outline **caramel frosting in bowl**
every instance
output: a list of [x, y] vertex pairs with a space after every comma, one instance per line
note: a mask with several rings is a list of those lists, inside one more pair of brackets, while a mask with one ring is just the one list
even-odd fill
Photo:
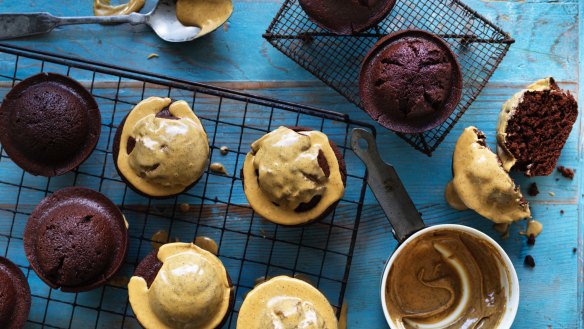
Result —
[[214, 255], [202, 249], [191, 243], [171, 243], [161, 246], [156, 257], [163, 263], [149, 288], [145, 279], [139, 276], [133, 276], [130, 280], [128, 287], [129, 299], [133, 310], [140, 324], [146, 328], [176, 329], [213, 329], [219, 327], [230, 308], [231, 286], [226, 270], [220, 260]]
[[286, 276], [278, 276], [255, 287], [245, 298], [238, 315], [237, 329], [338, 329], [338, 321], [332, 307], [324, 295], [312, 285], [304, 281]]
[[465, 129], [457, 141], [452, 161], [453, 179], [446, 187], [445, 198], [452, 207], [459, 210], [469, 208], [496, 223], [509, 223], [530, 217], [531, 215], [528, 203], [524, 200], [522, 194], [500, 162], [496, 154], [487, 147], [484, 134], [472, 126]]
[[500, 328], [503, 322], [507, 323], [509, 319], [504, 319], [510, 312], [514, 318], [516, 307], [513, 303], [518, 301], [518, 286], [514, 287], [517, 295], [514, 300], [510, 297], [511, 275], [506, 267], [503, 255], [496, 249], [493, 243], [460, 229], [450, 228], [437, 229], [431, 228], [414, 236], [398, 249], [390, 261], [390, 268], [385, 281], [382, 299], [393, 328], [448, 329], [471, 328]]
[[[209, 153], [208, 137], [200, 121], [185, 101], [172, 102], [170, 98], [151, 97], [138, 103], [128, 115], [123, 123], [117, 158], [117, 167], [127, 181], [138, 190], [150, 196], [161, 197], [177, 194], [182, 192], [197, 181], [204, 172], [208, 161]], [[163, 115], [164, 111], [169, 111]]]
[[[287, 225], [295, 225], [304, 224], [319, 217], [340, 200], [344, 193], [344, 184], [339, 163], [326, 135], [318, 131], [297, 131], [284, 127], [280, 127], [255, 141], [251, 146], [251, 152], [247, 153], [242, 172], [244, 179], [244, 190], [247, 198], [253, 209], [263, 217], [278, 224]], [[324, 167], [328, 168], [329, 176], [325, 174]], [[315, 205], [310, 208], [306, 205]], [[321, 163], [326, 162], [326, 167]]]

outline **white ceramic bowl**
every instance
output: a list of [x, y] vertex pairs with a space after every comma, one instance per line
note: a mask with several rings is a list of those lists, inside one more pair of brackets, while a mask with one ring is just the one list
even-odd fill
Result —
[[507, 301], [504, 315], [497, 329], [509, 329], [514, 321], [517, 312], [519, 301], [519, 284], [516, 272], [510, 259], [500, 245], [487, 235], [475, 229], [463, 225], [447, 224], [442, 224], [425, 228], [415, 233], [397, 248], [388, 261], [385, 268], [381, 284], [381, 300], [382, 306], [386, 320], [391, 329], [402, 329], [391, 317], [386, 306], [386, 290], [387, 278], [391, 267], [399, 253], [414, 239], [423, 234], [433, 231], [447, 229], [461, 231], [474, 236], [490, 243], [499, 254], [501, 279]]

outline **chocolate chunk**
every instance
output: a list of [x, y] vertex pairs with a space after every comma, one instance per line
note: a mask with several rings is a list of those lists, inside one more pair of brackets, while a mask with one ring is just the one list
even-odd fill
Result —
[[524, 260], [524, 264], [532, 268], [534, 268], [536, 264], [535, 263], [534, 259], [531, 255], [527, 255]]
[[573, 180], [575, 173], [575, 169], [567, 168], [563, 166], [558, 166], [557, 169], [558, 173], [559, 171], [563, 177]]
[[536, 183], [531, 183], [528, 190], [528, 194], [531, 196], [537, 196], [539, 194], [539, 190]]

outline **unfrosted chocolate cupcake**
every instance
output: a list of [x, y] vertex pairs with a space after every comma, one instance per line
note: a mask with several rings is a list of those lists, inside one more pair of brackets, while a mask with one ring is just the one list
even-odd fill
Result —
[[69, 187], [60, 190], [42, 200], [29, 217], [24, 234], [24, 248], [31, 267], [44, 282], [53, 288], [60, 288], [65, 292], [77, 292], [86, 291], [102, 285], [116, 273], [124, 261], [128, 245], [128, 237], [127, 224], [118, 207], [101, 193], [86, 188], [76, 187]]
[[28, 317], [31, 304], [31, 295], [29, 286], [26, 278], [21, 270], [13, 263], [4, 257], [0, 257], [0, 328], [11, 329], [18, 329], [23, 328]]
[[96, 146], [100, 133], [101, 117], [97, 104], [89, 92], [80, 84], [71, 78], [53, 73], [41, 73], [28, 78], [19, 83], [7, 94], [0, 108], [0, 140], [6, 152], [16, 164], [31, 174], [46, 176], [57, 176], [70, 171], [80, 165], [90, 154]]
[[221, 328], [233, 308], [234, 302], [234, 290], [230, 277], [219, 258], [213, 254], [191, 243], [184, 243], [176, 242], [166, 244], [146, 256], [138, 265], [128, 285], [129, 300], [138, 321], [145, 329], [154, 328], [166, 329], [177, 328]]
[[395, 4], [395, 0], [298, 0], [302, 8], [313, 22], [323, 28], [337, 34], [344, 35], [349, 35], [365, 31], [378, 23], [387, 16]]
[[432, 129], [446, 120], [455, 109], [461, 98], [462, 78], [458, 61], [449, 47], [442, 39], [428, 32], [417, 30], [408, 30], [395, 33], [382, 38], [370, 51], [363, 62], [360, 74], [360, 95], [363, 107], [368, 114], [381, 125], [396, 132], [407, 133], [419, 133]]
[[303, 127], [279, 127], [251, 144], [251, 150], [247, 155], [241, 173], [246, 197], [254, 211], [266, 219], [277, 224], [292, 226], [307, 224], [321, 219], [332, 212], [344, 194], [347, 173], [344, 160], [338, 148], [324, 133]]

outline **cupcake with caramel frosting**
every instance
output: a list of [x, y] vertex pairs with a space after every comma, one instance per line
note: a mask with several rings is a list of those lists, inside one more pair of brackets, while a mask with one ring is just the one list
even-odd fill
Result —
[[297, 127], [292, 128], [280, 127], [255, 141], [251, 146], [251, 151], [247, 154], [242, 171], [244, 190], [246, 196], [252, 208], [264, 218], [275, 223], [283, 225], [299, 225], [308, 223], [322, 218], [332, 211], [344, 193], [346, 178], [346, 170], [344, 161], [336, 145], [330, 141], [326, 135], [321, 132]]
[[474, 127], [469, 127], [464, 130], [456, 144], [452, 163], [453, 179], [447, 186], [445, 193], [446, 200], [454, 209], [463, 210], [469, 208], [494, 222], [507, 224], [519, 220], [531, 217], [529, 206], [523, 197], [519, 189], [505, 170], [496, 154], [487, 147], [484, 134]]
[[237, 329], [290, 329], [294, 328], [303, 329], [338, 329], [338, 322], [333, 309], [326, 297], [317, 289], [305, 281], [285, 276], [278, 276], [257, 286], [246, 296], [239, 312], [237, 323]]
[[113, 152], [115, 164], [119, 174], [128, 185], [139, 193], [152, 197], [168, 197], [180, 194], [195, 184], [204, 172], [208, 162], [209, 152], [208, 137], [200, 121], [185, 101], [173, 101], [169, 98], [150, 97], [137, 104], [120, 125], [116, 133]]
[[128, 285], [129, 301], [138, 320], [144, 328], [171, 329], [209, 329], [220, 328], [233, 306], [234, 296], [231, 280], [221, 261], [213, 254], [190, 243], [169, 243], [145, 257], [136, 270]]

